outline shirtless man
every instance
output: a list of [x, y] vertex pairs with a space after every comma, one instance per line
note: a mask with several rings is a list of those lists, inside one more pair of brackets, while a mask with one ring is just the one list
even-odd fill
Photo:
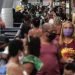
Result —
[[[7, 70], [7, 75], [26, 75], [28, 74], [23, 74], [23, 70], [21, 66], [19, 58], [22, 58], [23, 56], [23, 50], [24, 50], [23, 46], [23, 42], [20, 40], [14, 40], [10, 42], [8, 47], [9, 53], [9, 60], [6, 66]], [[25, 70], [24, 73], [26, 73]]]

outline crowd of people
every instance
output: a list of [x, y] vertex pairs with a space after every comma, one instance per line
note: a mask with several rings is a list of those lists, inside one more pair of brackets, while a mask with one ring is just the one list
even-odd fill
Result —
[[24, 10], [14, 10], [14, 22], [21, 22], [23, 23], [23, 27], [22, 25], [20, 36], [16, 38], [11, 41], [9, 41], [7, 37], [6, 39], [4, 35], [0, 35], [5, 38], [0, 39], [0, 75], [75, 75], [75, 42], [74, 25], [71, 20], [72, 19], [67, 19], [65, 13], [63, 13], [63, 10], [60, 6], [60, 11], [56, 10], [56, 8], [49, 8], [46, 6], [33, 6], [29, 7], [25, 7]]

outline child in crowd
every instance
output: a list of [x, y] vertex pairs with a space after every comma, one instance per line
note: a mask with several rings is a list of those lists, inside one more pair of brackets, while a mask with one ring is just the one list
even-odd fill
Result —
[[64, 68], [64, 72], [63, 75], [75, 75], [75, 63], [67, 63]]

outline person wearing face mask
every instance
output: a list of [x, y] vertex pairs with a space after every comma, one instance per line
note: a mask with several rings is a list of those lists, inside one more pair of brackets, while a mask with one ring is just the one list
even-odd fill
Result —
[[50, 24], [54, 24], [54, 20], [56, 17], [56, 13], [52, 10], [49, 15], [49, 22]]
[[40, 16], [39, 12], [36, 12], [36, 17], [40, 17]]
[[63, 71], [64, 64], [66, 63], [70, 63], [74, 61], [75, 57], [75, 46], [74, 33], [74, 28], [73, 24], [69, 21], [67, 21], [62, 24], [62, 25], [60, 37], [59, 43], [60, 47], [60, 51], [59, 54], [60, 52], [61, 63], [62, 67], [61, 65], [61, 70]]
[[55, 33], [51, 32], [53, 31], [53, 29], [49, 23], [45, 23], [42, 28], [42, 35], [40, 39], [41, 40], [41, 44], [40, 55], [39, 57], [44, 64], [42, 69], [40, 69], [42, 70], [38, 72], [37, 75], [60, 75], [59, 65], [58, 60], [58, 55], [57, 57], [58, 52], [57, 47], [53, 44], [52, 40], [53, 41], [55, 37]]

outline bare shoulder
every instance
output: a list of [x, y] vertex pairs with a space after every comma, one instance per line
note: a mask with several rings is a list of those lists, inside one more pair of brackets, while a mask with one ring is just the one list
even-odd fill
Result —
[[39, 28], [39, 31], [42, 32], [42, 28]]
[[15, 68], [14, 66], [14, 71], [16, 75], [23, 75], [23, 72], [21, 67], [17, 66]]
[[31, 29], [30, 28], [29, 33], [31, 33], [35, 30], [33, 29]]
[[22, 70], [20, 66], [15, 64], [13, 64], [9, 65], [11, 64], [7, 65], [7, 71], [8, 75], [23, 75], [23, 74]]

